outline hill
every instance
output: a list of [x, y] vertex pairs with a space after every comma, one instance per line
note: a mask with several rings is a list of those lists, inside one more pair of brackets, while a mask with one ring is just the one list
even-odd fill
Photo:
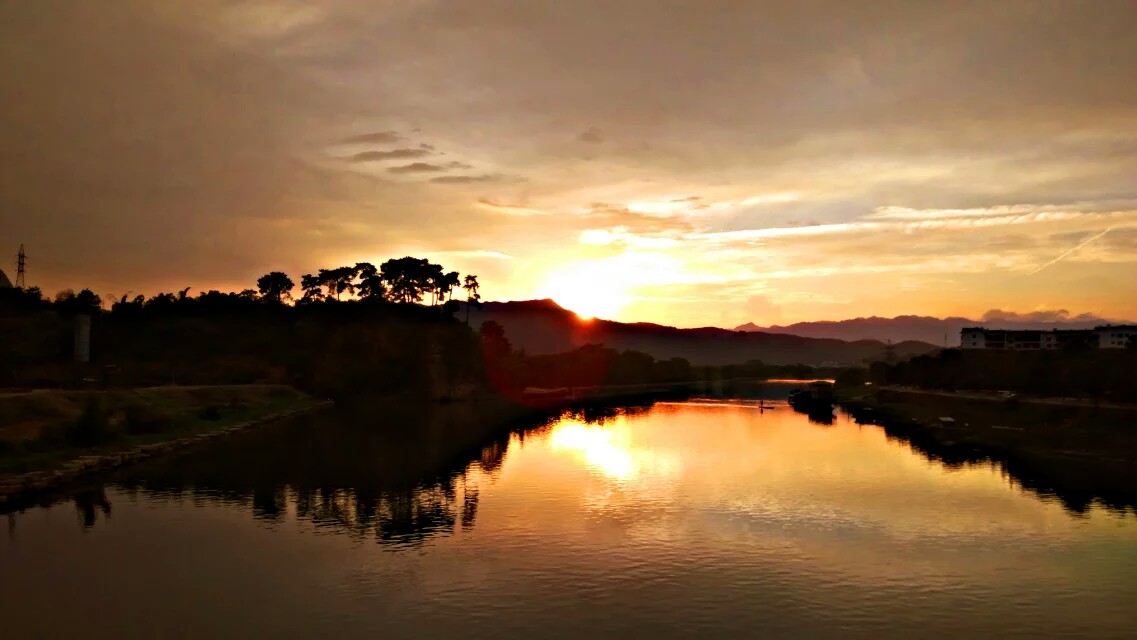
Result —
[[838, 321], [818, 321], [763, 327], [749, 323], [736, 327], [736, 331], [757, 332], [818, 338], [846, 340], [873, 340], [898, 342], [915, 341], [944, 346], [954, 347], [960, 345], [960, 330], [965, 327], [982, 326], [995, 329], [1089, 329], [1112, 321], [1087, 314], [1072, 317], [1062, 312], [1048, 312], [1032, 314], [1016, 314], [991, 310], [978, 319], [959, 317], [938, 318], [927, 316], [908, 315], [891, 318], [875, 317], [862, 317]]
[[[610, 348], [644, 351], [658, 359], [685, 358], [695, 365], [717, 365], [740, 364], [752, 360], [759, 360], [767, 364], [854, 365], [881, 359], [885, 356], [886, 344], [876, 340], [847, 341], [762, 332], [736, 331], [714, 327], [683, 329], [649, 323], [624, 323], [598, 319], [583, 321], [551, 300], [489, 302], [470, 310], [470, 323], [475, 326], [491, 320], [501, 325], [513, 346], [530, 354], [541, 354], [562, 352], [587, 344], [602, 344]], [[902, 358], [934, 351], [935, 347], [927, 343], [906, 341], [893, 345], [896, 355]], [[456, 315], [464, 318], [465, 308]]]

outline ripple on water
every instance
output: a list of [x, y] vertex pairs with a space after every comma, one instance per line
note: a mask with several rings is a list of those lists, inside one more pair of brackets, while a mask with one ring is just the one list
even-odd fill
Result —
[[249, 636], [518, 637], [1132, 637], [1137, 599], [1137, 534], [1132, 517], [1094, 507], [1077, 517], [1057, 502], [1023, 490], [994, 465], [974, 465], [951, 470], [888, 438], [876, 427], [818, 426], [789, 411], [706, 403], [681, 405], [589, 423], [573, 418], [493, 446], [443, 473], [399, 475], [399, 444], [327, 427], [324, 458], [287, 440], [250, 443], [251, 450], [208, 448], [181, 461], [174, 471], [152, 466], [121, 486], [13, 517], [11, 533], [0, 542], [0, 613], [15, 637], [125, 634], [144, 610], [151, 635]]

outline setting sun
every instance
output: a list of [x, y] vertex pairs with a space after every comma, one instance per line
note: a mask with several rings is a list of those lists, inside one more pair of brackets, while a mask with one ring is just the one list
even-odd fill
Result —
[[630, 300], [629, 286], [616, 274], [612, 273], [611, 265], [599, 262], [575, 264], [564, 270], [551, 273], [541, 291], [541, 297], [549, 297], [563, 307], [572, 311], [583, 319], [599, 318], [612, 319]]

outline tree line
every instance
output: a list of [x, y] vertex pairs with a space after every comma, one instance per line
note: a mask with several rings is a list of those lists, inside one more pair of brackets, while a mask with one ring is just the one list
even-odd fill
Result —
[[[1079, 396], [1110, 401], [1137, 402], [1137, 343], [1131, 342], [1127, 349], [1097, 349], [1076, 345], [1061, 350], [1029, 351], [1000, 351], [947, 349], [933, 355], [924, 355], [892, 364], [881, 362], [873, 363], [867, 372], [858, 373], [876, 385], [902, 385], [941, 390], [1003, 390], [1042, 396]], [[851, 378], [846, 382], [858, 382]]]
[[[407, 256], [388, 260], [378, 266], [365, 262], [304, 274], [300, 279], [301, 296], [295, 298], [291, 295], [297, 285], [288, 274], [278, 271], [267, 273], [257, 280], [256, 287], [237, 292], [206, 291], [191, 297], [189, 287], [176, 292], [162, 292], [148, 298], [143, 295], [111, 297], [109, 307], [111, 313], [152, 312], [171, 311], [192, 307], [204, 310], [238, 310], [258, 304], [285, 304], [289, 302], [300, 305], [349, 300], [406, 304], [420, 304], [428, 300], [431, 307], [442, 307], [451, 313], [458, 302], [452, 297], [459, 290], [464, 290], [467, 303], [477, 305], [481, 300], [478, 276], [472, 274], [461, 277], [457, 271], [446, 271], [442, 266], [425, 259]], [[0, 308], [23, 310], [51, 308], [63, 315], [96, 314], [105, 308], [106, 299], [89, 289], [60, 291], [53, 299], [46, 298], [39, 287], [0, 289]]]

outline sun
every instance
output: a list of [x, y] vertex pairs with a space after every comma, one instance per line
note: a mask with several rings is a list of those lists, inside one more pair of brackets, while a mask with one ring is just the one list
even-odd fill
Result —
[[541, 290], [540, 297], [549, 297], [561, 306], [572, 311], [583, 319], [601, 318], [612, 319], [630, 301], [629, 288], [618, 273], [614, 273], [610, 266], [597, 262], [575, 264], [563, 270], [551, 273]]

